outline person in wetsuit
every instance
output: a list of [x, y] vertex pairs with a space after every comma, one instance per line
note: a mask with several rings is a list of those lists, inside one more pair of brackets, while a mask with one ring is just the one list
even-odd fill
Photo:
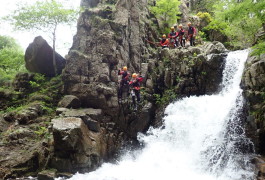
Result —
[[118, 75], [121, 75], [122, 77], [122, 78], [119, 84], [118, 94], [118, 98], [121, 99], [122, 97], [123, 88], [129, 84], [129, 77], [130, 75], [127, 70], [127, 66], [125, 66], [121, 69], [123, 70], [118, 70]]
[[[135, 110], [137, 110], [137, 104], [138, 102], [139, 104], [140, 100], [140, 84], [143, 80], [143, 77], [142, 76], [138, 77], [139, 76], [135, 73], [132, 74], [132, 79], [129, 83], [132, 90], [131, 91], [132, 98], [134, 109]], [[136, 104], [136, 99], [137, 101], [137, 102]]]

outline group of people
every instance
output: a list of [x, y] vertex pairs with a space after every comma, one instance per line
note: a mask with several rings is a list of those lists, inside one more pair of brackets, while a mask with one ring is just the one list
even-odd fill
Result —
[[[133, 73], [131, 77], [132, 77], [130, 80], [130, 74], [128, 71], [127, 66], [125, 66], [120, 70], [118, 70], [118, 75], [121, 75], [121, 79], [120, 84], [118, 91], [118, 96], [119, 102], [122, 98], [123, 94], [123, 90], [129, 87], [128, 89], [129, 91], [125, 93], [130, 94], [131, 94], [132, 98], [133, 105], [135, 110], [137, 109], [137, 103], [139, 103], [140, 101], [140, 84], [143, 80], [143, 77], [138, 75], [137, 73]], [[137, 99], [137, 102], [136, 101]]]
[[195, 42], [196, 29], [192, 26], [190, 22], [188, 24], [188, 29], [186, 34], [184, 29], [182, 25], [181, 24], [177, 27], [179, 27], [178, 32], [177, 30], [176, 32], [174, 27], [169, 28], [171, 29], [171, 31], [168, 35], [168, 39], [166, 35], [167, 34], [163, 34], [162, 39], [160, 42], [160, 46], [163, 48], [174, 47], [178, 47], [180, 43], [180, 46], [185, 47], [186, 38], [187, 36], [187, 40], [190, 41], [190, 46], [194, 46], [195, 45], [194, 40]]

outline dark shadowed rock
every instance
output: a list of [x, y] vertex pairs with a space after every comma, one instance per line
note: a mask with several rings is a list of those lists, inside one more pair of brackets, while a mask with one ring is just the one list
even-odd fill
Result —
[[76, 109], [80, 107], [80, 100], [75, 96], [71, 95], [68, 95], [64, 96], [62, 100], [58, 103], [58, 107], [68, 108], [72, 108]]
[[30, 83], [30, 81], [33, 81], [34, 79], [34, 75], [29, 73], [18, 73], [15, 78], [13, 82], [13, 86], [16, 91], [25, 92], [31, 92], [32, 90]]
[[[35, 37], [34, 41], [28, 46], [25, 53], [25, 57], [26, 67], [29, 71], [37, 73], [40, 73], [45, 75], [51, 77], [55, 76], [55, 69], [53, 65], [53, 51], [52, 49], [44, 39], [40, 36], [36, 37]], [[62, 56], [57, 53], [56, 53], [55, 57], [56, 61], [56, 64], [57, 74], [61, 74], [62, 71], [65, 66], [65, 60]]]

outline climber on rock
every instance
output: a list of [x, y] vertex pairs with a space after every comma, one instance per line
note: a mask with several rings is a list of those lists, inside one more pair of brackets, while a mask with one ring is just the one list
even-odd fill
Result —
[[118, 98], [120, 99], [122, 98], [122, 94], [125, 87], [128, 86], [129, 82], [129, 77], [130, 75], [128, 71], [127, 70], [127, 66], [124, 66], [121, 71], [119, 68], [118, 72], [119, 73], [117, 74], [122, 76], [122, 78], [119, 84], [118, 94]]
[[182, 25], [180, 23], [179, 28], [179, 29], [178, 33], [180, 45], [183, 47], [185, 47], [185, 35], [184, 37], [185, 32]]
[[169, 46], [169, 40], [167, 39], [165, 34], [163, 34], [162, 39], [160, 42], [161, 47], [162, 45], [162, 50], [164, 48], [168, 48]]
[[177, 47], [178, 45], [178, 41], [177, 36], [178, 38], [178, 33], [176, 32], [174, 27], [169, 28], [171, 29], [171, 32], [168, 34], [168, 38], [170, 39], [170, 45], [174, 47]]
[[190, 42], [190, 46], [195, 46], [194, 40], [195, 41], [196, 30], [192, 25], [191, 27], [191, 22], [189, 22], [188, 25], [188, 39]]
[[[132, 101], [133, 101], [134, 110], [137, 110], [137, 104], [138, 103], [140, 102], [140, 82], [144, 81], [143, 80], [143, 77], [141, 76], [137, 77], [139, 76], [135, 73], [132, 74], [132, 79], [129, 83], [129, 84], [131, 88]], [[137, 103], [136, 102], [136, 97], [137, 99]]]

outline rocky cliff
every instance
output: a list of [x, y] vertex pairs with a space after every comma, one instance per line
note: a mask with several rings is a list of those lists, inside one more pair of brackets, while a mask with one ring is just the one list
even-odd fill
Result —
[[[49, 89], [43, 92], [47, 93], [45, 97], [25, 91], [21, 94], [23, 101], [46, 101], [56, 106], [56, 114], [46, 115], [47, 107], [42, 104], [34, 103], [17, 114], [13, 112], [6, 113], [0, 119], [0, 123], [4, 126], [0, 129], [4, 136], [1, 140], [0, 154], [8, 157], [0, 159], [7, 164], [0, 165], [0, 178], [20, 176], [32, 171], [35, 176], [36, 172], [45, 169], [53, 168], [52, 174], [67, 176], [67, 173], [86, 172], [96, 169], [102, 162], [112, 160], [123, 146], [137, 145], [137, 133], [146, 131], [151, 125], [158, 126], [162, 124], [163, 108], [170, 102], [179, 98], [192, 95], [212, 94], [218, 91], [221, 80], [226, 50], [222, 43], [217, 42], [207, 43], [193, 47], [170, 49], [162, 49], [150, 44], [145, 40], [157, 41], [159, 36], [157, 32], [157, 21], [148, 10], [148, 0], [133, 1], [125, 0], [82, 0], [81, 4], [85, 10], [79, 16], [77, 33], [74, 38], [74, 42], [66, 59], [66, 65], [62, 75], [63, 84], [56, 87], [58, 96], [61, 92], [63, 97], [59, 102], [57, 95], [52, 101], [47, 96], [54, 97]], [[119, 80], [117, 75], [118, 69], [125, 65], [128, 67], [130, 73], [136, 72], [141, 74], [144, 78], [141, 91], [142, 99], [139, 110], [135, 112], [131, 110], [131, 97], [126, 98], [121, 104], [118, 103], [117, 94], [117, 88]], [[14, 154], [5, 152], [11, 149], [10, 146], [17, 142], [23, 143], [25, 151], [21, 152], [17, 149], [18, 153], [23, 157], [27, 156], [27, 152], [32, 152], [28, 159], [21, 158], [18, 162], [9, 160], [14, 158]], [[23, 81], [23, 86], [32, 87], [34, 77], [27, 73], [16, 78], [16, 89], [21, 89], [19, 83]], [[38, 145], [31, 149], [28, 142], [34, 143], [34, 134], [41, 134]], [[9, 93], [0, 91], [0, 98], [4, 99]], [[46, 171], [38, 174], [42, 177], [50, 173]], [[40, 122], [40, 128], [34, 127]], [[55, 87], [53, 83], [46, 86]], [[18, 132], [17, 128], [25, 128]], [[16, 95], [11, 93], [10, 98]]]
[[256, 153], [263, 155], [256, 159], [256, 161], [258, 172], [258, 179], [265, 179], [265, 169], [264, 171], [265, 163], [264, 157], [265, 153], [265, 123], [264, 125], [265, 119], [265, 62], [265, 54], [258, 56], [249, 56], [246, 62], [245, 69], [242, 79], [241, 85], [244, 91], [244, 95], [246, 100], [246, 110], [247, 120], [246, 124], [247, 130], [247, 134], [252, 140], [254, 144], [256, 149]]

